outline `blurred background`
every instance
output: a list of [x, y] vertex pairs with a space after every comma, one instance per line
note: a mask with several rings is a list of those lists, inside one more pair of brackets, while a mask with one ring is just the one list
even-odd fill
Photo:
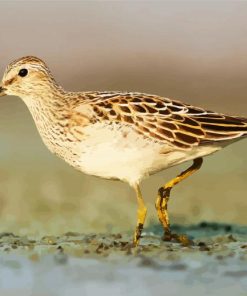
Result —
[[[69, 2], [7, 1], [0, 3], [0, 73], [4, 72], [6, 65], [14, 59], [27, 55], [35, 55], [45, 60], [59, 83], [69, 90], [124, 90], [146, 92], [179, 99], [186, 102], [224, 113], [247, 116], [246, 104], [247, 78], [247, 2], [195, 1], [146, 2], [136, 1], [101, 1]], [[0, 99], [0, 231], [13, 231], [18, 234], [38, 235], [49, 234], [59, 234], [69, 231], [87, 232], [132, 230], [136, 221], [136, 200], [134, 194], [127, 184], [95, 178], [76, 171], [61, 160], [50, 154], [40, 138], [27, 108], [18, 97], [5, 97]], [[218, 153], [204, 159], [204, 164], [201, 171], [179, 185], [173, 190], [170, 205], [171, 222], [186, 224], [199, 222], [203, 220], [247, 224], [246, 140], [235, 144]], [[167, 181], [186, 168], [190, 164], [183, 164], [151, 177], [142, 183], [142, 188], [149, 210], [147, 223], [157, 223], [154, 205], [157, 189]]]

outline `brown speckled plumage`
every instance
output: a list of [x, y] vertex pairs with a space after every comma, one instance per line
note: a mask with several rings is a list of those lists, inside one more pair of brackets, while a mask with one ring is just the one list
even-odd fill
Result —
[[105, 92], [84, 93], [86, 99], [92, 106], [98, 120], [104, 120], [122, 122], [132, 125], [138, 132], [149, 138], [153, 138], [159, 141], [167, 142], [179, 148], [191, 148], [192, 146], [201, 145], [215, 141], [223, 141], [246, 135], [247, 131], [247, 125], [246, 120], [240, 118], [228, 116], [210, 111], [206, 110], [163, 97], [141, 93]]

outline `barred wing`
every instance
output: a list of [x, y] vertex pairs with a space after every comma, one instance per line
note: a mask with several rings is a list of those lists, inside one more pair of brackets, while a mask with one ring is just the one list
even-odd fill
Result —
[[147, 137], [160, 141], [167, 142], [179, 148], [189, 148], [194, 146], [203, 145], [217, 141], [227, 141], [247, 135], [247, 118], [234, 117], [221, 114], [196, 107], [174, 100], [157, 96], [138, 93], [117, 93], [101, 92], [95, 93], [90, 102], [98, 119], [103, 120], [109, 120], [117, 122], [124, 122], [131, 125], [140, 133]]

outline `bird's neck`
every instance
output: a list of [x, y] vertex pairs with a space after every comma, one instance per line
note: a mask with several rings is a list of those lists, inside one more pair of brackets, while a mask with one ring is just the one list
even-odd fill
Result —
[[61, 92], [43, 94], [39, 95], [33, 94], [29, 97], [21, 97], [26, 104], [33, 118], [37, 128], [44, 142], [52, 152], [59, 154], [59, 150], [63, 145], [67, 145], [66, 137], [70, 137], [70, 141], [77, 141], [77, 137], [75, 134], [74, 126], [78, 126], [82, 127], [88, 124], [93, 116], [92, 111], [88, 103], [80, 105], [78, 110], [78, 102], [81, 103], [87, 100], [85, 95], [82, 93], [67, 92], [61, 89]]
[[42, 90], [37, 93], [32, 93], [31, 95], [23, 96], [22, 99], [28, 108], [35, 122], [38, 129], [41, 125], [50, 126], [54, 124], [56, 120], [60, 120], [58, 119], [65, 114], [68, 108], [68, 104], [67, 104], [65, 91], [61, 89], [62, 90], [56, 90], [56, 92], [47, 91], [47, 90], [42, 91]]
[[62, 88], [58, 86], [54, 87], [45, 86], [45, 87], [30, 92], [26, 95], [21, 96], [21, 98], [27, 106], [31, 113], [33, 110], [37, 110], [41, 112], [44, 111], [56, 109], [57, 107], [66, 105], [66, 92]]
[[44, 125], [49, 126], [56, 125], [58, 121], [65, 119], [65, 120], [69, 118], [74, 111], [79, 98], [80, 101], [86, 101], [86, 97], [85, 97], [83, 92], [77, 93], [79, 92], [68, 92], [60, 87], [53, 91], [47, 91], [36, 93], [32, 93], [32, 95], [22, 97], [23, 102], [24, 101], [32, 115], [33, 118], [38, 128], [40, 125]]

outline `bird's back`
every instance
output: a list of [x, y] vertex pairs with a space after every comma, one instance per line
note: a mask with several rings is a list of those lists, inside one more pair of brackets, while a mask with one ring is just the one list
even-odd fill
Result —
[[210, 143], [230, 141], [243, 136], [247, 135], [247, 119], [245, 118], [226, 115], [187, 104], [178, 101], [158, 96], [140, 93], [118, 92], [89, 92], [84, 94], [89, 97], [87, 102], [92, 106], [97, 121], [106, 121], [125, 124], [130, 126], [144, 136], [159, 142], [168, 142], [174, 147], [185, 149]]

